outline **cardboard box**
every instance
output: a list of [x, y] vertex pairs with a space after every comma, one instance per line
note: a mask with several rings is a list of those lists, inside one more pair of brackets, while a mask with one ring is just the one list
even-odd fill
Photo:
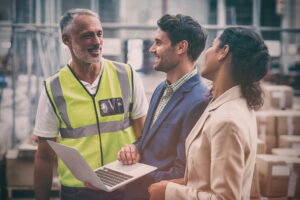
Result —
[[277, 134], [280, 135], [300, 135], [300, 113], [299, 111], [291, 110], [286, 110], [284, 111], [278, 111], [275, 113], [277, 120], [276, 119], [277, 128], [276, 126]]
[[300, 181], [297, 174], [300, 174], [300, 158], [294, 157], [281, 156], [273, 155], [261, 154], [257, 156], [256, 163], [258, 168], [260, 187], [261, 195], [268, 197], [300, 197], [300, 191], [296, 188], [300, 188]]
[[[271, 149], [279, 147], [279, 135], [300, 135], [300, 112], [291, 110], [261, 110], [256, 112], [257, 128], [258, 132], [258, 136], [266, 145], [266, 153], [271, 153]], [[289, 146], [281, 146], [284, 147], [291, 147]], [[293, 144], [296, 145], [298, 144]]]
[[299, 148], [300, 146], [300, 136], [290, 135], [280, 135], [279, 138], [279, 147], [282, 148]]
[[272, 108], [277, 109], [291, 109], [293, 105], [293, 102], [294, 90], [292, 87], [284, 85], [267, 85], [266, 84], [262, 85], [262, 87], [263, 90], [265, 95], [264, 100], [264, 104], [263, 109], [268, 109]]
[[33, 177], [34, 159], [32, 158], [26, 158], [18, 159], [18, 150], [9, 150], [6, 155], [6, 173], [7, 185], [8, 187], [13, 186], [33, 186]]
[[19, 158], [23, 158], [27, 157], [30, 158], [34, 158], [35, 156], [35, 154], [37, 150], [37, 146], [35, 146], [31, 144], [27, 143], [25, 143], [21, 144], [18, 148], [18, 156]]
[[274, 148], [276, 148], [278, 144], [278, 139], [276, 131], [276, 111], [272, 110], [261, 110], [256, 112], [257, 127], [258, 137], [260, 139], [266, 144], [266, 153], [271, 153], [271, 149]]
[[277, 148], [278, 146], [278, 137], [274, 135], [267, 135], [266, 137], [265, 135], [264, 142], [266, 145], [266, 154], [271, 154], [271, 152], [273, 148]]
[[299, 157], [300, 159], [300, 148], [274, 148], [272, 149], [272, 153], [273, 155], [286, 156], [290, 156]]
[[[33, 183], [34, 165], [34, 158], [32, 157], [21, 157], [17, 154], [19, 154], [18, 150], [9, 150], [6, 155], [6, 173], [7, 187], [15, 187], [20, 186], [33, 187]], [[53, 171], [54, 177], [56, 173], [57, 174], [56, 170], [56, 166], [55, 165]]]
[[262, 140], [265, 141], [264, 138], [265, 136], [270, 135], [276, 135], [276, 126], [275, 122], [276, 118], [275, 115], [276, 111], [270, 110], [262, 110], [255, 112], [256, 116], [258, 133], [258, 136], [261, 136]]
[[257, 142], [257, 154], [265, 154], [266, 152], [266, 143], [260, 139], [258, 137]]

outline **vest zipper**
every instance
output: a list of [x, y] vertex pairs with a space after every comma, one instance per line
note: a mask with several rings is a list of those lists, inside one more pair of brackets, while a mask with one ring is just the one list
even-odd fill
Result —
[[100, 126], [99, 119], [96, 107], [95, 98], [96, 97], [92, 96], [93, 104], [94, 104], [94, 108], [96, 116], [97, 126], [99, 138], [100, 148], [100, 152], [101, 166], [105, 165], [104, 164], [103, 153], [102, 142], [101, 137]]

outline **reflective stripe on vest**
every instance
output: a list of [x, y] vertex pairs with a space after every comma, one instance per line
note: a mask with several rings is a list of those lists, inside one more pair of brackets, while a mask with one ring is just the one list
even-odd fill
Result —
[[[73, 129], [71, 127], [70, 129], [66, 128], [62, 128], [61, 127], [60, 132], [63, 138], [77, 138], [91, 136], [98, 133], [98, 129], [97, 124], [92, 124], [94, 125], [90, 125]], [[100, 123], [100, 129], [101, 133], [115, 132], [118, 131], [123, 130], [131, 126], [132, 125], [132, 121], [130, 119], [126, 119], [126, 120], [119, 121], [105, 122]]]
[[[60, 123], [60, 136], [57, 142], [77, 149], [93, 170], [116, 160], [117, 153], [124, 145], [135, 142], [135, 137], [133, 127], [131, 124], [132, 120], [130, 116], [131, 112], [131, 105], [133, 92], [132, 75], [130, 66], [103, 59], [103, 70], [96, 93], [91, 95], [76, 76], [70, 67], [66, 66], [53, 76], [48, 78], [45, 85], [48, 96], [56, 113]], [[84, 187], [83, 183], [75, 178], [64, 163], [58, 158], [58, 171], [60, 183], [65, 186], [74, 187]], [[123, 105], [122, 110], [119, 110], [117, 102], [112, 99], [121, 99], [120, 101]], [[99, 125], [100, 133], [98, 129], [97, 124]], [[108, 104], [111, 102], [115, 104]]]
[[[77, 138], [90, 136], [98, 133], [97, 124], [89, 125], [77, 128], [72, 128], [67, 112], [66, 102], [63, 96], [62, 90], [59, 79], [59, 74], [57, 74], [52, 80], [50, 84], [51, 89], [54, 101], [59, 111], [61, 116], [67, 127], [68, 128], [60, 128], [60, 133], [63, 138]], [[113, 63], [116, 68], [117, 73], [120, 84], [121, 91], [123, 100], [124, 110], [124, 120], [107, 122], [100, 122], [100, 127], [101, 133], [114, 132], [126, 129], [132, 125], [132, 121], [129, 119], [130, 99], [130, 88], [129, 81], [127, 73], [126, 68], [119, 63], [113, 62]]]

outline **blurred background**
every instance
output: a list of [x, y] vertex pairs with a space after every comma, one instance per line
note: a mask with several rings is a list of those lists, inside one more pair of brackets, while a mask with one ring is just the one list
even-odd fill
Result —
[[[286, 93], [278, 96], [278, 91], [292, 91], [292, 99], [296, 103], [300, 92], [300, 0], [294, 0], [83, 0], [0, 0], [0, 137], [1, 173], [0, 177], [1, 183], [0, 198], [12, 198], [12, 192], [14, 188], [31, 188], [31, 184], [22, 184], [20, 179], [11, 184], [6, 170], [9, 159], [14, 157], [13, 153], [7, 159], [8, 152], [20, 149], [20, 146], [30, 140], [35, 122], [35, 115], [40, 92], [45, 78], [53, 74], [66, 64], [70, 58], [69, 50], [61, 41], [58, 23], [65, 11], [72, 8], [86, 8], [91, 9], [99, 14], [104, 29], [104, 38], [103, 57], [114, 60], [129, 63], [138, 71], [143, 80], [147, 96], [149, 101], [155, 87], [164, 79], [164, 74], [153, 71], [152, 66], [155, 58], [148, 51], [153, 39], [157, 27], [156, 22], [164, 13], [175, 14], [179, 13], [190, 15], [194, 18], [208, 30], [208, 36], [207, 47], [211, 44], [213, 39], [225, 28], [231, 26], [244, 26], [254, 29], [262, 35], [266, 42], [272, 58], [269, 73], [263, 82], [273, 85], [281, 85], [288, 86], [288, 89], [265, 89], [269, 91], [275, 91], [280, 100], [278, 109], [282, 110], [295, 108], [286, 106]], [[197, 61], [197, 66], [200, 70], [204, 60], [204, 52]], [[27, 161], [30, 170], [32, 161]], [[273, 103], [265, 105], [274, 108]], [[277, 96], [272, 94], [270, 98], [274, 98]], [[25, 147], [26, 150], [35, 150], [30, 148]], [[6, 185], [11, 186], [7, 191]], [[12, 171], [12, 176], [17, 176]]]

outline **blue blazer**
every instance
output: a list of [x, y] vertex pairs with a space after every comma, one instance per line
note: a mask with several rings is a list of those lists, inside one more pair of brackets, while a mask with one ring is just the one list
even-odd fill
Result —
[[184, 177], [186, 159], [185, 152], [185, 141], [187, 136], [208, 104], [208, 90], [201, 81], [199, 73], [197, 74], [184, 83], [181, 87], [177, 89], [168, 102], [164, 109], [160, 114], [151, 128], [150, 128], [152, 119], [157, 106], [164, 91], [165, 86], [165, 82], [162, 82], [155, 90], [151, 99], [149, 108], [142, 135], [135, 144], [141, 156], [141, 162], [147, 164], [155, 166], [159, 169], [130, 184], [126, 187], [125, 194], [126, 199], [145, 199], [149, 198], [147, 190], [150, 184], [164, 180], [179, 178]]

